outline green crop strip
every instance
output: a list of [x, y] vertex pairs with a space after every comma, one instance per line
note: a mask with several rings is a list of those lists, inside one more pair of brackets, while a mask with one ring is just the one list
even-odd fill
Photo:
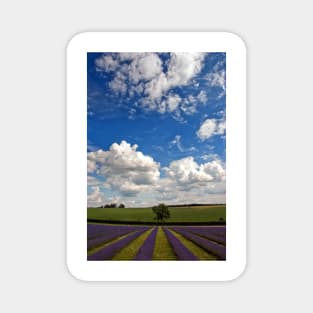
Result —
[[158, 231], [156, 236], [156, 240], [153, 255], [153, 260], [176, 260], [176, 257], [171, 247], [163, 230], [162, 231], [162, 227], [158, 227]]
[[[87, 208], [87, 218], [96, 222], [104, 221], [109, 224], [116, 222], [125, 223], [129, 222], [143, 224], [147, 222], [150, 223], [155, 223], [154, 216], [151, 208]], [[219, 222], [226, 222], [226, 205], [217, 205], [215, 206], [204, 206], [182, 207], [170, 207], [169, 209], [172, 216], [165, 222], [172, 223], [170, 222], [181, 223], [179, 222], [194, 223]]]
[[182, 244], [189, 250], [200, 260], [216, 260], [216, 258], [214, 255], [210, 254], [206, 251], [181, 235], [174, 231], [169, 228], [169, 230], [175, 237], [179, 239]]
[[100, 245], [92, 249], [88, 250], [87, 255], [89, 256], [93, 254], [107, 246], [120, 240], [124, 238], [133, 233], [132, 231], [131, 233], [129, 233], [125, 235], [119, 237], [107, 242]]
[[153, 230], [153, 227], [150, 228], [150, 229], [145, 232], [129, 244], [117, 253], [112, 259], [117, 261], [120, 260], [130, 260], [134, 259], [138, 252], [138, 251], [144, 242]]

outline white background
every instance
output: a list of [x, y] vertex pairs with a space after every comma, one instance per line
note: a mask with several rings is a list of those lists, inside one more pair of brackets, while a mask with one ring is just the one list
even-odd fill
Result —
[[[246, 48], [244, 42], [236, 35], [224, 32], [199, 32], [195, 33], [187, 32], [153, 32], [90, 32], [80, 34], [74, 37], [69, 44], [67, 50], [67, 189], [67, 266], [74, 277], [86, 281], [230, 281], [241, 275], [246, 265], [246, 169], [246, 118], [245, 114], [246, 104]], [[86, 189], [87, 175], [86, 166], [87, 154], [86, 150], [87, 140], [86, 100], [87, 96], [87, 52], [106, 51], [134, 51], [138, 52], [177, 51], [190, 51], [222, 51], [226, 53], [227, 59], [227, 104], [226, 108], [227, 124], [226, 154], [227, 162], [226, 196], [227, 210], [227, 257], [225, 262], [216, 261], [204, 262], [141, 262], [121, 262], [117, 261], [105, 262], [91, 262], [86, 260], [87, 230], [86, 225], [86, 210], [87, 196]]]
[[[117, 312], [199, 312], [212, 311], [269, 312], [288, 310], [292, 312], [308, 312], [312, 310], [311, 296], [312, 272], [312, 159], [312, 57], [313, 53], [311, 8], [309, 1], [217, 1], [213, 3], [206, 1], [88, 1], [83, 4], [76, 1], [57, 2], [29, 1], [3, 1], [0, 6], [1, 57], [0, 62], [0, 126], [1, 158], [0, 166], [1, 200], [1, 307], [4, 312], [46, 312], [67, 311], [82, 312], [99, 310]], [[233, 31], [245, 39], [248, 50], [248, 266], [243, 276], [233, 282], [219, 283], [84, 283], [73, 278], [67, 271], [65, 261], [65, 48], [68, 41], [75, 33], [89, 30], [112, 30]]]

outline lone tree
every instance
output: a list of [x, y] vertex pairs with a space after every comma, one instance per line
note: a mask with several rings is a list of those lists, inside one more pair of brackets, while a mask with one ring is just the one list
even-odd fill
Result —
[[168, 206], [166, 206], [166, 205], [162, 203], [157, 206], [152, 207], [152, 210], [155, 215], [154, 219], [157, 220], [157, 223], [162, 222], [167, 219], [170, 218], [170, 212]]

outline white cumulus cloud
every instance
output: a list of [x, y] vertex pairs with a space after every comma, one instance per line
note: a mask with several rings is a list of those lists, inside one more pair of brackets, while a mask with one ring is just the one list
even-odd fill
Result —
[[159, 167], [160, 167], [159, 163], [155, 162], [152, 157], [144, 155], [143, 153], [137, 150], [138, 146], [136, 145], [131, 146], [130, 144], [123, 140], [120, 144], [116, 143], [113, 143], [108, 151], [99, 150], [97, 151], [88, 153], [88, 161], [96, 164], [97, 165], [90, 168], [96, 168], [95, 173], [104, 177], [105, 179], [105, 187], [121, 192], [122, 194], [129, 195], [139, 193], [137, 192], [148, 190], [150, 186], [154, 184], [160, 177]]
[[206, 119], [202, 124], [196, 134], [200, 139], [202, 141], [206, 140], [215, 135], [223, 135], [225, 132], [226, 127], [226, 123], [225, 120], [219, 120], [212, 118], [214, 119]]
[[194, 159], [193, 157], [187, 157], [182, 159], [173, 161], [170, 163], [169, 167], [165, 169], [167, 175], [170, 179], [174, 180], [177, 184], [185, 189], [189, 189], [196, 186], [201, 186], [208, 185], [209, 182], [214, 182], [223, 181], [225, 178], [226, 172], [222, 162], [219, 160], [214, 160], [210, 162], [204, 163], [199, 165]]
[[115, 78], [111, 81], [109, 83], [109, 87], [116, 93], [126, 94], [127, 90], [127, 85], [125, 81], [126, 79], [125, 74], [124, 76], [121, 72], [117, 72]]
[[102, 70], [110, 72], [115, 70], [118, 66], [119, 65], [118, 61], [114, 59], [111, 55], [103, 55], [95, 60], [96, 68], [96, 69], [100, 71]]
[[88, 194], [87, 199], [88, 203], [88, 207], [92, 207], [102, 205], [104, 201], [104, 195], [100, 190], [99, 186], [93, 186], [92, 188], [91, 186], [92, 192]]
[[169, 90], [174, 87], [187, 85], [191, 80], [194, 77], [201, 71], [202, 67], [202, 63], [205, 57], [205, 53], [171, 53], [168, 69], [166, 73], [162, 72], [156, 77], [146, 84], [145, 93], [151, 99], [155, 101], [159, 101], [162, 96]]
[[[89, 168], [88, 185], [91, 191], [88, 195], [88, 206], [97, 206], [110, 201], [110, 197], [105, 198], [101, 188], [105, 188], [110, 196], [119, 196], [120, 202], [127, 203], [135, 203], [141, 205], [144, 203], [155, 204], [162, 200], [168, 203], [212, 202], [223, 202], [225, 197], [225, 189], [226, 173], [225, 164], [216, 156], [208, 162], [199, 163], [191, 156], [172, 161], [168, 166], [163, 168], [164, 175], [160, 176], [160, 164], [156, 162], [153, 158], [140, 152], [137, 145], [131, 145], [125, 141], [121, 141], [121, 144], [113, 143], [108, 151], [100, 150], [88, 153], [88, 161], [93, 165]], [[181, 138], [178, 134], [171, 143], [184, 149], [181, 145]]]
[[167, 74], [169, 83], [173, 86], [184, 85], [188, 84], [191, 79], [192, 78], [199, 73], [202, 67], [202, 61], [204, 60], [205, 54], [203, 53], [172, 53]]
[[210, 87], [217, 87], [221, 88], [221, 90], [217, 98], [219, 99], [225, 95], [226, 91], [226, 72], [224, 69], [209, 73], [206, 77], [207, 80]]
[[159, 111], [160, 113], [171, 112], [175, 111], [178, 108], [181, 101], [181, 97], [176, 94], [172, 94], [174, 95], [170, 95], [164, 100], [159, 104]]
[[149, 53], [147, 54], [137, 54], [137, 55], [130, 64], [129, 67], [129, 76], [133, 83], [136, 84], [140, 81], [143, 80], [150, 80], [162, 72], [162, 62], [158, 55], [154, 53]]
[[191, 114], [196, 113], [196, 105], [207, 102], [207, 94], [202, 90], [198, 95], [183, 102], [180, 96], [173, 93], [173, 88], [189, 85], [195, 76], [200, 73], [206, 53], [170, 53], [168, 63], [165, 65], [157, 53], [114, 53], [110, 55], [106, 54], [96, 59], [95, 63], [97, 71], [114, 72], [113, 78], [108, 84], [109, 88], [116, 94], [127, 95], [131, 98], [136, 95], [140, 96], [139, 103], [145, 110], [156, 111], [162, 114], [167, 113], [172, 114], [173, 118], [181, 122], [184, 121], [180, 113]]

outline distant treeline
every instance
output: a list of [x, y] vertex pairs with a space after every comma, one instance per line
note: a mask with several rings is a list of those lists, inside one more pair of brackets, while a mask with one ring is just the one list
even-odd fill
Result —
[[214, 221], [194, 222], [190, 222], [186, 221], [180, 222], [167, 222], [167, 221], [160, 224], [150, 221], [152, 222], [146, 221], [147, 222], [134, 221], [130, 221], [108, 220], [103, 220], [99, 219], [87, 218], [87, 222], [89, 223], [108, 224], [113, 224], [134, 225], [148, 225], [169, 226], [207, 226], [222, 225], [226, 225], [226, 221]]
[[110, 204], [104, 204], [100, 206], [96, 207], [93, 208], [125, 208], [125, 205], [122, 203], [118, 205], [117, 203], [112, 203]]
[[[167, 207], [185, 207], [202, 206], [218, 206], [225, 205], [225, 203], [206, 204], [201, 204], [193, 203], [191, 204], [183, 204], [167, 205]], [[112, 203], [110, 204], [106, 204], [96, 207], [92, 207], [95, 208], [125, 208], [125, 205], [121, 203], [121, 204]]]
[[200, 206], [214, 206], [225, 205], [225, 203], [221, 203], [209, 204], [198, 204], [192, 203], [194, 204], [182, 204], [168, 205], [168, 207], [185, 207]]

